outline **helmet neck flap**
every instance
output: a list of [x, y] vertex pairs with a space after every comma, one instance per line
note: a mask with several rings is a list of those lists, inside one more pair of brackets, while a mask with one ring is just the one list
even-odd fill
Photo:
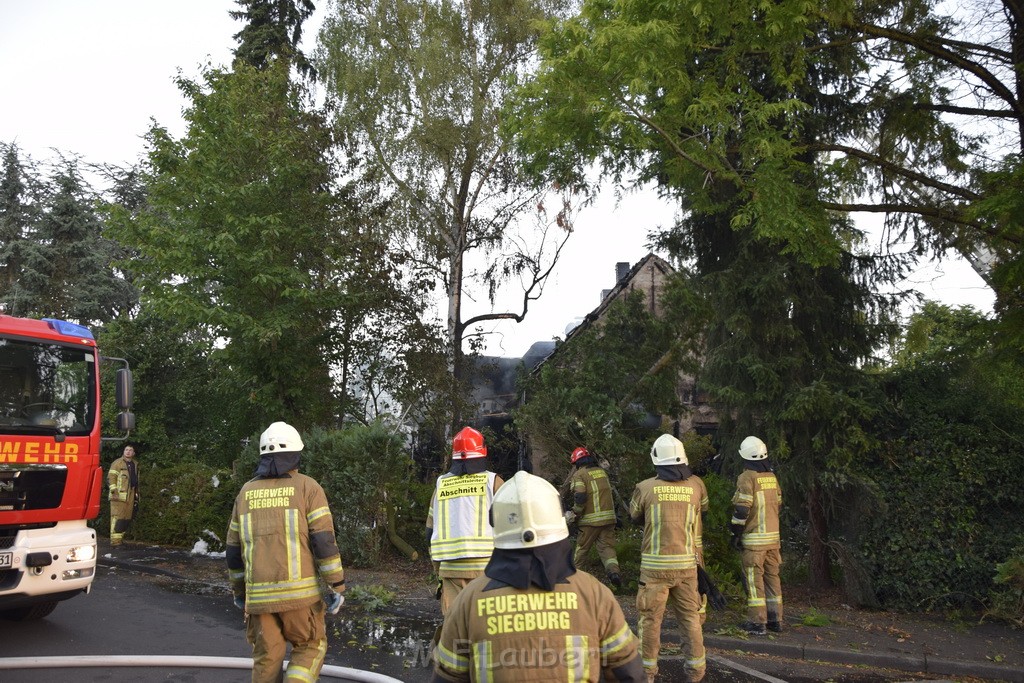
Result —
[[468, 474], [477, 474], [486, 471], [489, 463], [485, 457], [458, 460], [460, 459], [456, 459], [452, 461], [450, 473], [456, 476], [460, 476]]
[[671, 482], [678, 481], [684, 481], [692, 475], [692, 471], [688, 465], [658, 465], [656, 468], [656, 478], [662, 480]]
[[289, 472], [298, 468], [301, 456], [301, 452], [276, 452], [262, 455], [254, 476], [258, 478], [280, 478], [286, 476]]
[[526, 589], [531, 585], [535, 585], [546, 591], [553, 591], [555, 586], [577, 571], [572, 559], [572, 542], [568, 537], [553, 543], [532, 548], [512, 549], [495, 548], [484, 572], [492, 581], [488, 588], [496, 582], [520, 589]]

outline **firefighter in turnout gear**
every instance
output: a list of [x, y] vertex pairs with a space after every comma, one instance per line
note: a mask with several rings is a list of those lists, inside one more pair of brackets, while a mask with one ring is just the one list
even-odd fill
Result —
[[112, 547], [121, 545], [125, 534], [129, 528], [132, 520], [137, 514], [140, 502], [138, 468], [134, 459], [135, 451], [131, 445], [126, 445], [123, 451], [123, 455], [112, 463], [107, 475], [108, 487], [108, 498], [110, 506], [110, 539]]
[[745, 468], [738, 478], [735, 494], [732, 499], [734, 510], [730, 525], [733, 536], [731, 543], [734, 548], [742, 552], [742, 566], [747, 602], [747, 622], [741, 626], [751, 634], [764, 635], [767, 630], [782, 632], [783, 606], [780, 573], [781, 564], [779, 514], [782, 503], [782, 491], [769, 463], [766, 445], [756, 436], [747, 436], [740, 445], [739, 453], [744, 462]]
[[457, 595], [469, 581], [481, 575], [491, 555], [493, 547], [493, 531], [488, 521], [488, 512], [495, 493], [502, 484], [502, 478], [487, 469], [487, 452], [482, 433], [466, 426], [453, 439], [452, 465], [450, 471], [440, 476], [437, 480], [426, 522], [426, 534], [429, 544], [431, 557], [441, 581], [440, 590], [441, 612], [445, 615]]
[[[317, 680], [326, 654], [325, 611], [336, 614], [343, 603], [344, 573], [331, 514], [323, 488], [313, 479], [297, 471], [304, 446], [297, 430], [283, 422], [272, 423], [260, 438], [261, 458], [254, 478], [245, 484], [236, 498], [227, 534], [226, 553], [229, 580], [236, 606], [245, 610], [246, 636], [253, 649], [252, 682], [280, 682], [288, 643], [292, 645], [291, 656], [284, 680], [309, 682]], [[322, 593], [321, 580], [327, 587]]]
[[574, 449], [569, 461], [575, 468], [570, 482], [574, 496], [574, 507], [566, 515], [566, 520], [569, 524], [576, 523], [580, 529], [573, 563], [579, 567], [590, 549], [596, 544], [598, 554], [610, 582], [618, 588], [622, 585], [615, 548], [615, 537], [616, 517], [612, 487], [606, 471], [584, 447]]
[[453, 603], [445, 619], [435, 655], [434, 681], [486, 681], [494, 683], [529, 681], [643, 681], [643, 673], [634, 636], [615, 597], [605, 585], [586, 572], [576, 570], [571, 559], [572, 547], [557, 490], [542, 478], [520, 471], [495, 494], [491, 510], [495, 548], [483, 575], [469, 583]]
[[671, 606], [679, 624], [686, 681], [702, 681], [706, 671], [706, 659], [699, 613], [702, 605], [698, 587], [698, 538], [702, 528], [701, 517], [709, 508], [709, 498], [703, 481], [691, 472], [682, 443], [670, 434], [663, 434], [655, 442], [650, 453], [657, 475], [637, 484], [629, 505], [632, 521], [644, 523], [637, 608], [639, 613], [638, 624], [642, 661], [649, 682], [657, 676], [662, 624], [667, 604]]

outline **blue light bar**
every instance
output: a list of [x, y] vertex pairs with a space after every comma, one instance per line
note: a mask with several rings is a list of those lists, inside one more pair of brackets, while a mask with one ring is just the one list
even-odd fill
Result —
[[95, 339], [91, 331], [87, 328], [81, 325], [61, 320], [46, 318], [42, 318], [43, 322], [45, 322], [53, 329], [60, 334], [68, 336], [91, 339]]

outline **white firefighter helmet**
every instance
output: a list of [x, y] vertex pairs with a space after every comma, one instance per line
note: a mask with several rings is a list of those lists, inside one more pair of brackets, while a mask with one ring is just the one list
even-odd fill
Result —
[[560, 498], [556, 489], [546, 480], [523, 471], [519, 471], [499, 488], [494, 495], [491, 511], [494, 529], [494, 544], [496, 548], [505, 549], [532, 548], [551, 544], [567, 538], [569, 533], [562, 511]]
[[753, 461], [762, 460], [767, 458], [767, 448], [764, 442], [756, 436], [748, 436], [742, 442], [739, 449], [739, 453], [742, 458], [749, 461]]
[[676, 438], [669, 434], [663, 434], [655, 440], [651, 450], [651, 457], [654, 466], [687, 465], [688, 463], [683, 444]]
[[260, 455], [291, 452], [302, 452], [304, 445], [298, 431], [286, 422], [273, 422], [261, 435], [260, 440]]

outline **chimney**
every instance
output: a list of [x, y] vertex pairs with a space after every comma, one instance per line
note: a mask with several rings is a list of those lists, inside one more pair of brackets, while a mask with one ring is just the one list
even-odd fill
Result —
[[617, 284], [623, 280], [629, 272], [631, 268], [631, 264], [628, 262], [618, 262], [615, 267], [616, 269], [616, 277], [615, 282]]

